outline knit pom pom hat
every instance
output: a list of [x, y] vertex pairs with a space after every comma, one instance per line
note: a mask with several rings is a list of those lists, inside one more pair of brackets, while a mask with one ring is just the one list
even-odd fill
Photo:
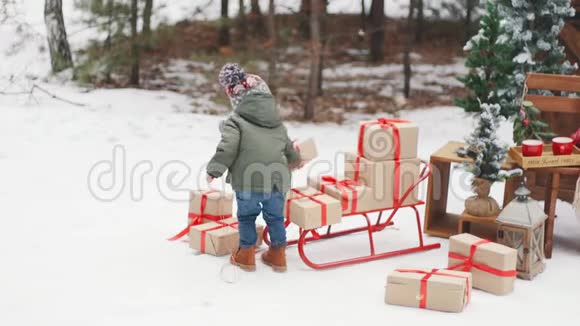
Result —
[[242, 83], [246, 79], [247, 75], [246, 73], [240, 65], [236, 63], [226, 63], [222, 68], [219, 74], [218, 81], [221, 86], [226, 89], [234, 87]]

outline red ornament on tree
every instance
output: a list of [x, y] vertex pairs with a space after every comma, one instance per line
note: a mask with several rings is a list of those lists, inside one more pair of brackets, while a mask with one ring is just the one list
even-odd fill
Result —
[[529, 121], [530, 120], [526, 119], [524, 121], [523, 119], [522, 125], [527, 127], [529, 125]]

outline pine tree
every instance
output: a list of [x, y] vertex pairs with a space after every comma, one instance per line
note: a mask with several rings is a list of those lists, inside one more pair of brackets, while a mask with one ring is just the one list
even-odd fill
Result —
[[548, 124], [538, 118], [541, 112], [534, 105], [531, 101], [523, 101], [520, 112], [514, 119], [514, 127], [513, 136], [515, 144], [521, 145], [524, 140], [529, 139], [539, 139], [537, 140], [551, 139], [557, 135], [550, 131]]
[[564, 48], [559, 42], [559, 35], [564, 25], [564, 19], [575, 15], [575, 11], [571, 6], [570, 0], [499, 0], [498, 10], [505, 21], [504, 25], [506, 34], [517, 51], [513, 61], [517, 64], [514, 73], [514, 85], [511, 96], [518, 101], [521, 97], [527, 73], [534, 72], [557, 74], [569, 74], [574, 68], [566, 59]]
[[467, 139], [468, 149], [470, 156], [474, 159], [474, 163], [469, 163], [465, 166], [468, 171], [474, 174], [475, 177], [484, 179], [493, 182], [503, 180], [511, 174], [502, 170], [501, 166], [507, 154], [507, 146], [500, 143], [496, 133], [502, 119], [500, 114], [501, 108], [499, 104], [489, 104], [485, 103], [481, 105], [481, 112], [478, 125], [471, 135]]
[[517, 112], [517, 107], [508, 95], [509, 89], [513, 87], [512, 76], [515, 66], [512, 60], [514, 53], [514, 49], [505, 34], [497, 7], [493, 2], [489, 1], [487, 5], [487, 13], [481, 18], [479, 33], [471, 38], [463, 49], [470, 52], [465, 65], [471, 70], [468, 75], [459, 79], [471, 93], [466, 98], [456, 99], [456, 105], [464, 108], [466, 112], [481, 112], [481, 103], [496, 104], [501, 105], [501, 115], [508, 118]]

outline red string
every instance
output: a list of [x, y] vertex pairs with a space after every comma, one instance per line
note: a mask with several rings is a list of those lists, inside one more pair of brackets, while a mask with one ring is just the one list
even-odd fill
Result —
[[429, 272], [424, 271], [420, 270], [404, 269], [399, 269], [395, 272], [405, 273], [409, 273], [426, 274], [421, 280], [420, 295], [420, 309], [427, 309], [427, 297], [428, 295], [427, 290], [428, 280], [434, 275], [451, 277], [456, 278], [461, 278], [466, 280], [466, 292], [465, 294], [468, 300], [470, 296], [469, 287], [470, 289], [469, 281], [469, 277], [467, 276], [456, 275], [443, 272], [441, 272], [437, 269], [434, 269]]
[[497, 276], [504, 277], [513, 277], [517, 276], [517, 270], [509, 270], [505, 271], [494, 268], [487, 265], [475, 263], [474, 261], [474, 257], [478, 247], [482, 245], [488, 243], [492, 241], [484, 239], [479, 241], [478, 241], [471, 245], [469, 258], [452, 252], [449, 253], [449, 258], [455, 259], [463, 261], [463, 262], [455, 266], [448, 268], [448, 270], [460, 270], [466, 272], [468, 272], [475, 268], [480, 270]]

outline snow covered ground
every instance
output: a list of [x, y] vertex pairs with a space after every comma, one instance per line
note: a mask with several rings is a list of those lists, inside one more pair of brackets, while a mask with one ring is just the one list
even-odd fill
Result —
[[[46, 324], [51, 325], [152, 325], [182, 323], [209, 325], [271, 323], [286, 325], [300, 323], [304, 325], [407, 322], [443, 325], [487, 324], [499, 321], [569, 321], [577, 317], [576, 301], [580, 286], [576, 277], [580, 264], [580, 227], [568, 204], [560, 203], [554, 257], [548, 264], [547, 271], [532, 282], [518, 280], [514, 294], [500, 298], [476, 290], [470, 305], [462, 315], [454, 315], [383, 305], [385, 277], [390, 270], [403, 267], [442, 267], [446, 264], [447, 241], [428, 237], [427, 242], [442, 242], [440, 250], [325, 271], [312, 271], [302, 263], [295, 248], [288, 250], [290, 272], [284, 275], [275, 274], [262, 265], [255, 274], [245, 274], [227, 266], [227, 259], [194, 254], [185, 243], [172, 243], [164, 240], [184, 226], [187, 208], [185, 188], [198, 187], [198, 175], [219, 138], [217, 127], [222, 117], [188, 114], [189, 98], [171, 93], [131, 90], [105, 90], [83, 93], [72, 86], [44, 85], [67, 99], [90, 104], [87, 108], [73, 107], [40, 95], [35, 98], [0, 96], [0, 255], [2, 262], [0, 277], [0, 325]], [[473, 126], [458, 108], [442, 108], [406, 112], [402, 117], [416, 121], [421, 128], [420, 156], [424, 158], [448, 140], [461, 139]], [[343, 126], [288, 123], [293, 137], [314, 137], [320, 149], [320, 162], [314, 169], [321, 170], [337, 159], [336, 152], [355, 149], [356, 117]], [[321, 260], [366, 254], [368, 249], [363, 234], [311, 245], [312, 255]], [[378, 235], [379, 250], [414, 244], [415, 231], [411, 212], [400, 212], [394, 228]], [[112, 160], [114, 145], [121, 145], [125, 152], [125, 165], [120, 155], [115, 158], [116, 182], [110, 174], [104, 174], [101, 184], [110, 187], [109, 191], [97, 188], [90, 172], [94, 165], [93, 177], [108, 168], [99, 161]], [[453, 210], [458, 211], [466, 194], [456, 177]], [[311, 165], [296, 174], [295, 185], [304, 184]], [[152, 170], [140, 181], [130, 176], [134, 167], [138, 170]], [[183, 163], [192, 168], [189, 176], [179, 185], [180, 173], [186, 174]], [[494, 188], [495, 198], [501, 198], [501, 184]], [[509, 139], [510, 128], [506, 126], [501, 133]], [[355, 219], [344, 224], [353, 225], [360, 222]]]
[[[559, 203], [554, 254], [545, 272], [532, 282], [518, 280], [514, 294], [501, 298], [475, 290], [470, 306], [463, 314], [455, 315], [384, 305], [383, 299], [386, 274], [393, 269], [404, 267], [445, 267], [448, 241], [429, 237], [427, 242], [441, 242], [440, 250], [325, 271], [312, 271], [302, 263], [295, 248], [288, 249], [290, 272], [281, 276], [260, 265], [256, 273], [246, 274], [228, 266], [227, 259], [195, 254], [183, 243], [171, 243], [165, 240], [185, 226], [187, 207], [187, 189], [200, 186], [203, 168], [219, 138], [217, 127], [223, 117], [191, 114], [191, 98], [166, 91], [118, 90], [87, 91], [54, 78], [43, 80], [49, 68], [47, 52], [38, 52], [44, 41], [41, 1], [25, 0], [23, 4], [28, 23], [36, 30], [21, 47], [17, 55], [6, 55], [14, 39], [12, 26], [0, 26], [0, 90], [12, 92], [27, 91], [33, 82], [64, 98], [87, 105], [83, 107], [72, 106], [37, 92], [32, 95], [0, 95], [0, 325], [150, 325], [191, 323], [195, 325], [253, 325], [260, 322], [281, 325], [337, 325], [403, 323], [439, 325], [487, 325], [500, 322], [568, 322], [578, 319], [577, 302], [580, 285], [577, 276], [580, 265], [580, 226], [569, 204]], [[341, 168], [339, 151], [355, 149], [357, 121], [373, 116], [350, 115], [345, 125], [288, 123], [289, 131], [296, 138], [314, 137], [320, 148], [320, 163], [313, 163], [297, 173], [294, 181], [296, 185], [304, 184], [309, 173]], [[457, 107], [406, 111], [401, 117], [416, 121], [420, 127], [420, 156], [427, 159], [432, 152], [449, 140], [459, 140], [469, 133], [474, 124]], [[320, 260], [367, 254], [368, 248], [364, 234], [312, 244], [311, 254]], [[378, 249], [386, 250], [416, 243], [412, 212], [401, 211], [394, 227], [377, 235]], [[463, 199], [469, 194], [458, 172], [454, 177], [451, 209], [460, 212]], [[511, 128], [507, 125], [500, 131], [503, 139], [510, 139]], [[69, 1], [65, 1], [67, 20], [74, 16]], [[493, 188], [495, 198], [502, 198], [502, 184]], [[361, 222], [354, 219], [345, 221], [347, 227]]]

